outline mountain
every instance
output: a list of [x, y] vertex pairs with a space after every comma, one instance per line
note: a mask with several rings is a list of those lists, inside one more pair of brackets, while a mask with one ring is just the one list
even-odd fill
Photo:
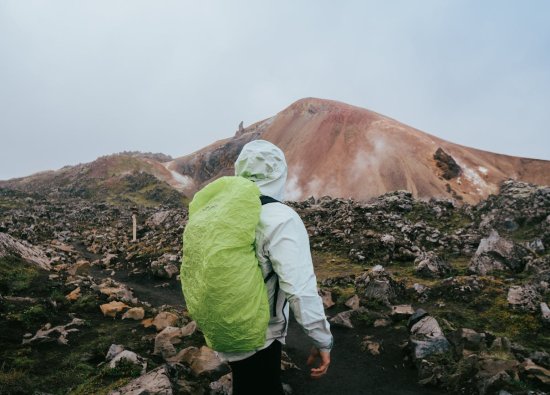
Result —
[[181, 182], [177, 182], [171, 172], [162, 165], [173, 158], [166, 155], [134, 152], [124, 152], [119, 154], [115, 154], [101, 157], [92, 162], [73, 166], [67, 166], [55, 171], [45, 171], [26, 177], [18, 178], [0, 182], [0, 188], [5, 188], [31, 194], [45, 195], [56, 198], [76, 197], [94, 200], [108, 201], [114, 203], [127, 203], [139, 205], [178, 204], [183, 204], [184, 196], [179, 193]]
[[476, 203], [497, 191], [503, 180], [510, 179], [542, 185], [550, 185], [550, 161], [522, 158], [488, 152], [455, 144], [426, 133], [369, 110], [334, 101], [312, 98], [307, 98], [298, 101], [274, 116], [245, 128], [240, 127], [233, 137], [218, 141], [192, 154], [173, 159], [161, 154], [125, 153], [103, 157], [91, 163], [64, 168], [60, 170], [40, 173], [27, 177], [0, 182], [0, 187], [32, 192], [119, 198], [123, 192], [127, 195], [134, 192], [133, 203], [169, 202], [175, 196], [167, 191], [174, 189], [189, 198], [205, 184], [221, 176], [233, 174], [233, 165], [243, 145], [255, 139], [265, 139], [279, 146], [285, 153], [290, 168], [286, 196], [288, 200], [303, 200], [311, 196], [318, 197], [327, 196], [368, 200], [390, 191], [409, 190], [415, 198], [428, 199], [434, 197], [470, 203]]
[[497, 154], [458, 145], [433, 136], [371, 111], [339, 102], [312, 98], [307, 98], [296, 102], [273, 117], [254, 124], [237, 132], [234, 137], [219, 141], [192, 154], [174, 160], [166, 164], [168, 168], [186, 177], [187, 184], [182, 186], [182, 190], [189, 196], [206, 183], [220, 176], [232, 174], [232, 166], [242, 146], [253, 139], [265, 139], [279, 146], [285, 153], [289, 167], [287, 194], [288, 200], [303, 200], [310, 196], [352, 197], [359, 200], [366, 200], [394, 190], [408, 190], [417, 198], [452, 198], [470, 203], [475, 203], [497, 191], [500, 183], [509, 178], [544, 185], [550, 184], [550, 161], [530, 159]]

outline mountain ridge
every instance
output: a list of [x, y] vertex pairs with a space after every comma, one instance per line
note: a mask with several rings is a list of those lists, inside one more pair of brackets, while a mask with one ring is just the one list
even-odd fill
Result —
[[543, 185], [550, 185], [550, 161], [518, 157], [490, 152], [453, 143], [404, 124], [394, 119], [367, 109], [336, 101], [314, 98], [304, 98], [295, 102], [272, 117], [256, 122], [245, 128], [240, 126], [233, 136], [216, 141], [197, 151], [174, 159], [162, 154], [145, 154], [127, 153], [99, 158], [93, 162], [0, 182], [0, 187], [19, 189], [27, 191], [38, 188], [41, 192], [56, 186], [90, 176], [101, 179], [103, 184], [115, 183], [118, 178], [129, 172], [147, 173], [189, 198], [201, 187], [219, 177], [233, 174], [233, 164], [243, 145], [255, 139], [265, 139], [279, 146], [285, 153], [289, 167], [286, 195], [288, 200], [303, 200], [309, 197], [329, 196], [367, 200], [393, 190], [408, 190], [416, 197], [423, 199], [438, 198], [473, 204], [497, 192], [500, 184], [508, 178]]

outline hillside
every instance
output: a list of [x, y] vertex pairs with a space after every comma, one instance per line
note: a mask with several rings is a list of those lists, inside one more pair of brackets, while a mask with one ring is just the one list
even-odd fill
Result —
[[47, 195], [56, 198], [63, 197], [67, 198], [78, 197], [94, 201], [104, 201], [121, 204], [150, 205], [156, 206], [160, 204], [183, 205], [185, 198], [180, 193], [180, 184], [163, 164], [172, 159], [164, 154], [121, 153], [101, 157], [92, 162], [73, 166], [68, 166], [56, 171], [48, 171], [37, 173], [27, 177], [18, 178], [0, 182], [0, 188], [18, 191], [41, 196]]
[[254, 124], [237, 132], [234, 137], [219, 141], [192, 154], [174, 160], [166, 165], [191, 180], [182, 190], [190, 197], [201, 186], [215, 178], [232, 173], [232, 166], [241, 148], [246, 142], [256, 139], [265, 139], [278, 145], [285, 153], [289, 167], [289, 181], [287, 187], [287, 199], [292, 200], [303, 200], [310, 196], [321, 197], [325, 195], [366, 200], [387, 192], [397, 190], [408, 190], [417, 198], [449, 198], [470, 203], [475, 203], [497, 191], [499, 183], [508, 178], [544, 185], [550, 185], [550, 161], [529, 159], [497, 154], [457, 145], [430, 135], [372, 111], [333, 101], [309, 98], [296, 102], [273, 117]]

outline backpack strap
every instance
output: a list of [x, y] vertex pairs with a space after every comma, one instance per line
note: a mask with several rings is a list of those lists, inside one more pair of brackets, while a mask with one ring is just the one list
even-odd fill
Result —
[[[275, 285], [274, 300], [272, 315], [273, 317], [276, 316], [276, 312], [277, 302], [279, 291], [279, 281], [277, 280]], [[264, 205], [271, 203], [281, 203], [281, 202], [269, 196], [265, 195], [261, 195], [260, 198], [261, 204]], [[264, 283], [267, 283], [271, 277], [273, 277], [276, 273], [272, 270], [264, 279]]]
[[261, 204], [263, 205], [271, 203], [281, 203], [281, 202], [269, 196], [265, 195], [261, 195], [260, 198]]

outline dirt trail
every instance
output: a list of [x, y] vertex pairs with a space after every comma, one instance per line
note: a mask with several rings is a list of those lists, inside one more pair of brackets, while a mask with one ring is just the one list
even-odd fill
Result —
[[[293, 395], [307, 395], [311, 394], [322, 395], [348, 394], [405, 395], [445, 394], [441, 390], [422, 387], [416, 383], [416, 371], [412, 368], [403, 365], [403, 352], [399, 346], [407, 337], [406, 329], [370, 328], [359, 327], [353, 330], [341, 328], [333, 328], [335, 346], [332, 352], [332, 362], [327, 376], [320, 380], [309, 379], [308, 368], [305, 364], [311, 345], [306, 336], [295, 321], [291, 318], [287, 343], [284, 349], [301, 370], [290, 370], [283, 373], [283, 382], [287, 383], [293, 388]], [[169, 281], [157, 280], [144, 275], [130, 277], [126, 271], [117, 271], [114, 277], [117, 281], [127, 284], [139, 300], [148, 302], [155, 306], [166, 304], [173, 305], [182, 305], [184, 301], [179, 283], [173, 280]], [[372, 335], [376, 341], [382, 341], [383, 350], [380, 355], [374, 357], [360, 349], [361, 340], [367, 335]], [[91, 275], [97, 278], [108, 278], [108, 272], [97, 268], [92, 268]], [[164, 288], [158, 286], [166, 283], [170, 284]]]

